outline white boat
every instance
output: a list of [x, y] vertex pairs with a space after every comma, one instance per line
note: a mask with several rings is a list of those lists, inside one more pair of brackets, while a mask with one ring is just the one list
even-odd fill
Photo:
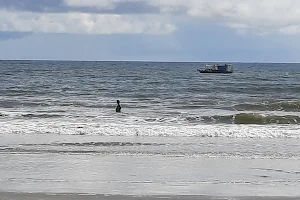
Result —
[[201, 73], [232, 73], [233, 71], [233, 65], [231, 64], [206, 64], [204, 70], [197, 69]]

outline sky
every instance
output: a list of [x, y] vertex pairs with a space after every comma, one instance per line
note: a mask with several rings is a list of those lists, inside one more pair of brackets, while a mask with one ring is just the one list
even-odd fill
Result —
[[294, 0], [0, 0], [0, 60], [21, 60], [25, 59], [52, 60], [122, 60], [155, 61], [187, 61], [266, 62], [300, 62], [300, 0]]

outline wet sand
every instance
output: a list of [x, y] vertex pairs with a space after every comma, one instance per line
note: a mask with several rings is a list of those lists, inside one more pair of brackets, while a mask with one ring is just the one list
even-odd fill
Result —
[[143, 196], [138, 196], [116, 195], [103, 195], [99, 194], [95, 195], [81, 194], [57, 194], [35, 193], [20, 193], [4, 192], [0, 192], [0, 200], [162, 200], [166, 199], [171, 200], [299, 200], [300, 197], [265, 197], [259, 196], [253, 197], [249, 196], [239, 197], [223, 197], [211, 196], [191, 195], [187, 195], [181, 196], [182, 195], [171, 196], [165, 195]]

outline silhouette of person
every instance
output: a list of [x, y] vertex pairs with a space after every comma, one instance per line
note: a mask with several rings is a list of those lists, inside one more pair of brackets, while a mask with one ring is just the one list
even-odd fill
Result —
[[121, 112], [121, 110], [120, 101], [118, 99], [117, 102], [116, 112]]

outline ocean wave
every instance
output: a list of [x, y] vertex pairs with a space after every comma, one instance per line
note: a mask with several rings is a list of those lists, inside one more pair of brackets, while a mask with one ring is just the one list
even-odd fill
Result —
[[41, 90], [35, 89], [37, 90], [31, 90], [27, 88], [19, 89], [21, 88], [12, 88], [10, 89], [2, 90], [2, 95], [7, 97], [11, 97], [26, 96], [26, 95], [31, 96], [35, 96], [50, 95], [48, 94], [53, 93], [54, 95], [54, 92], [50, 90], [49, 91], [45, 90]]
[[[145, 155], [150, 156], [156, 156], [179, 157], [195, 157], [218, 158], [241, 158], [246, 159], [244, 158], [251, 159], [295, 159], [299, 160], [300, 158], [299, 154], [295, 153], [291, 154], [280, 153], [276, 154], [272, 154], [268, 153], [264, 154], [257, 152], [253, 152], [249, 153], [245, 152], [222, 152], [218, 151], [216, 152], [212, 151], [208, 152], [194, 151], [180, 151], [183, 149], [178, 149], [178, 151], [174, 150], [166, 149], [159, 151], [154, 151], [150, 149], [130, 149], [126, 148], [122, 149], [106, 149], [108, 150], [102, 149], [52, 149], [42, 148], [38, 147], [29, 149], [20, 147], [7, 147], [3, 148], [0, 148], [0, 154], [4, 153], [15, 154], [48, 154], [74, 154], [76, 155], [81, 154], [93, 155], [97, 154], [104, 155], [118, 155], [137, 156], [141, 156]], [[288, 172], [278, 170], [277, 172], [285, 173], [290, 174], [300, 174], [300, 172]], [[264, 170], [268, 172], [268, 169]]]
[[27, 118], [56, 118], [63, 117], [63, 115], [53, 114], [25, 114], [21, 115], [22, 117]]
[[26, 122], [22, 123], [2, 123], [0, 127], [0, 134], [14, 134], [21, 135], [48, 134], [71, 135], [88, 135], [111, 136], [120, 136], [137, 137], [141, 136], [150, 137], [216, 137], [239, 138], [300, 138], [299, 125], [256, 125], [234, 124], [218, 124], [196, 125], [169, 125], [147, 124], [135, 125], [113, 124], [76, 124], [68, 124], [60, 122], [52, 122], [54, 121], [42, 124], [33, 122], [31, 123]]
[[14, 100], [0, 100], [0, 108], [8, 108], [25, 107], [42, 107], [51, 106], [51, 103], [45, 102], [26, 102]]
[[[10, 100], [0, 100], [0, 108], [13, 108], [17, 109], [22, 108], [29, 108], [50, 109], [57, 109], [61, 110], [65, 112], [66, 107], [81, 108], [97, 108], [114, 109], [116, 106], [114, 101], [102, 103], [97, 101], [91, 102], [68, 100], [70, 101], [64, 100], [59, 101], [54, 99], [49, 101], [35, 100], [30, 101]], [[126, 108], [130, 109], [133, 108], [147, 108], [151, 107], [151, 104], [141, 104], [137, 101], [132, 101], [130, 102], [126, 102]], [[161, 102], [157, 101], [151, 101], [151, 103], [155, 105]]]
[[[234, 150], [226, 149], [221, 151], [217, 148], [216, 150], [213, 146], [203, 147], [197, 148], [198, 144], [196, 143], [189, 143], [185, 144], [181, 143], [168, 143], [163, 146], [159, 148], [155, 148], [151, 145], [140, 146], [139, 148], [132, 148], [132, 146], [117, 146], [119, 147], [111, 146], [110, 147], [104, 146], [81, 146], [83, 145], [75, 146], [61, 146], [57, 147], [52, 143], [44, 144], [31, 144], [25, 145], [23, 144], [6, 146], [0, 147], [0, 154], [39, 154], [82, 154], [86, 154], [113, 155], [141, 156], [145, 155], [150, 156], [184, 157], [197, 157], [216, 158], [220, 157], [225, 158], [269, 159], [295, 159], [299, 160], [300, 158], [299, 154], [295, 151], [287, 152], [284, 151], [275, 153], [270, 151], [270, 146], [262, 146], [256, 149], [251, 149], [244, 151], [240, 149], [246, 144], [237, 145], [239, 149]], [[294, 174], [300, 174], [300, 172], [296, 172], [270, 169], [255, 168], [256, 170], [267, 171], [274, 171], [279, 173]], [[261, 151], [264, 147], [267, 151]], [[156, 143], [152, 144], [155, 145]]]
[[206, 123], [214, 123], [235, 124], [255, 124], [259, 125], [276, 124], [300, 124], [300, 116], [294, 115], [286, 115], [282, 116], [274, 115], [270, 115], [255, 113], [240, 113], [238, 114], [226, 116], [206, 116], [199, 118], [201, 117], [190, 117], [186, 119], [190, 122], [193, 122], [198, 120], [202, 121], [202, 120]]
[[243, 114], [238, 114], [234, 116], [234, 123], [237, 124], [299, 124], [300, 122], [300, 116], [290, 115], [281, 116], [273, 115], [253, 114], [241, 113]]
[[55, 146], [60, 147], [58, 146], [67, 147], [77, 146], [82, 147], [105, 147], [124, 146], [160, 146], [165, 145], [167, 144], [157, 143], [150, 143], [132, 142], [84, 142], [80, 143], [76, 142], [77, 143], [60, 143], [42, 144], [23, 144], [23, 146]]
[[246, 103], [238, 104], [233, 106], [234, 109], [240, 111], [278, 111], [295, 112], [299, 112], [300, 110], [300, 101], [277, 101], [279, 102], [275, 102], [257, 103]]

